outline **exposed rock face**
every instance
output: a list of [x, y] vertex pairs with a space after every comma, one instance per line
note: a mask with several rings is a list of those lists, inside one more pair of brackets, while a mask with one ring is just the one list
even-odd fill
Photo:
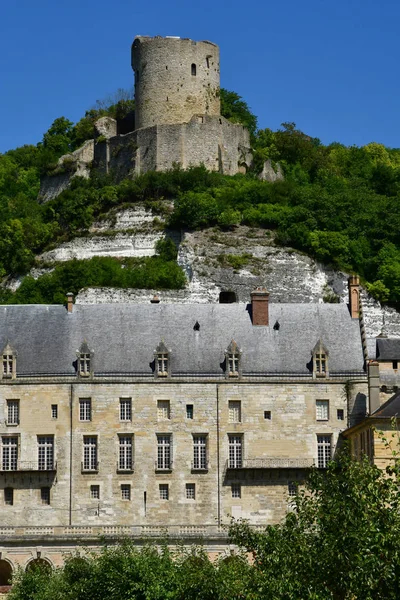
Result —
[[108, 139], [116, 135], [117, 135], [117, 121], [110, 117], [102, 117], [95, 122], [95, 138], [102, 136]]
[[90, 174], [90, 167], [94, 157], [94, 140], [88, 140], [82, 147], [69, 154], [63, 156], [59, 159], [57, 168], [54, 173], [43, 178], [41, 182], [38, 201], [44, 203], [49, 201], [55, 198], [68, 188], [72, 178], [77, 176], [89, 178]]
[[279, 180], [284, 180], [284, 174], [281, 166], [278, 162], [274, 167], [270, 159], [268, 160], [264, 162], [263, 171], [258, 175], [259, 179], [270, 182], [281, 181]]

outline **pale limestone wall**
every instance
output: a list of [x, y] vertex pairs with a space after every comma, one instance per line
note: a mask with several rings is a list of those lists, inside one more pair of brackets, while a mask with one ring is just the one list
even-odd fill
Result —
[[[0, 472], [0, 549], [11, 563], [25, 565], [39, 553], [55, 565], [61, 564], [64, 554], [81, 545], [97, 548], [102, 534], [111, 540], [129, 534], [140, 545], [147, 536], [156, 540], [167, 532], [171, 543], [203, 543], [210, 553], [220, 553], [229, 547], [226, 532], [217, 525], [229, 522], [230, 516], [247, 518], [253, 526], [260, 527], [280, 521], [289, 509], [288, 486], [290, 482], [302, 483], [306, 471], [298, 465], [311, 464], [317, 457], [317, 434], [331, 434], [334, 451], [340, 433], [347, 425], [347, 397], [351, 406], [357, 393], [366, 393], [366, 381], [353, 382], [346, 390], [345, 380], [318, 382], [312, 380], [199, 382], [193, 381], [169, 382], [129, 380], [125, 382], [100, 380], [47, 382], [17, 381], [13, 383], [3, 380], [0, 384], [0, 435], [19, 435], [19, 461], [37, 461], [37, 434], [54, 435], [57, 470], [55, 474], [32, 470], [28, 472]], [[227, 469], [229, 434], [242, 434], [244, 466], [248, 460], [271, 460], [270, 468]], [[173, 441], [173, 468], [171, 473], [156, 473], [155, 466], [157, 452], [156, 433], [171, 433]], [[117, 473], [118, 435], [123, 433], [134, 435], [134, 473]], [[92, 474], [81, 472], [84, 435], [97, 435], [99, 471]], [[207, 435], [209, 470], [203, 473], [192, 472], [193, 434]], [[20, 399], [20, 426], [6, 426], [6, 399]], [[132, 397], [132, 422], [119, 422], [119, 401], [121, 397]], [[79, 421], [79, 398], [92, 399], [92, 421]], [[316, 399], [329, 399], [329, 421], [316, 421]], [[241, 401], [241, 420], [237, 424], [229, 421], [229, 401]], [[158, 420], [157, 400], [170, 400], [170, 419]], [[51, 506], [41, 505], [41, 486], [51, 486]], [[14, 487], [14, 506], [4, 505], [4, 487]], [[131, 501], [122, 500], [120, 485], [130, 482], [132, 494]], [[196, 500], [186, 500], [185, 483], [195, 483]], [[159, 483], [169, 484], [169, 500], [159, 500]], [[100, 500], [90, 498], [90, 485], [100, 485]], [[232, 483], [241, 484], [241, 498], [232, 498]], [[186, 404], [194, 404], [193, 419], [186, 419]], [[58, 404], [58, 419], [51, 418], [51, 404]], [[337, 420], [337, 409], [344, 409], [344, 421]], [[264, 410], [271, 410], [271, 421], [264, 418]]]
[[113, 174], [117, 180], [141, 174], [151, 170], [168, 170], [178, 163], [184, 168], [204, 164], [210, 171], [220, 171], [228, 175], [233, 175], [250, 166], [251, 161], [249, 132], [244, 126], [231, 123], [223, 117], [198, 114], [192, 117], [188, 123], [160, 124], [134, 131], [125, 135], [116, 136], [96, 144], [94, 152], [94, 164], [98, 170]]
[[[211, 42], [196, 42], [188, 39], [137, 36], [132, 46], [132, 67], [135, 72], [135, 124], [137, 129], [159, 124], [188, 122], [195, 113], [219, 115], [220, 111], [219, 86], [220, 82], [219, 65], [219, 47]], [[192, 64], [196, 65], [196, 74], [192, 76]]]
[[[1, 384], [0, 389], [0, 407], [4, 412], [7, 399], [20, 399], [21, 425], [14, 427], [5, 425], [5, 414], [1, 414], [0, 435], [19, 435], [19, 460], [24, 461], [37, 461], [37, 435], [55, 435], [56, 475], [36, 471], [2, 473], [0, 487], [15, 487], [14, 505], [1, 507], [1, 522], [3, 526], [112, 525], [213, 525], [227, 514], [241, 514], [256, 524], [279, 521], [285, 515], [288, 482], [303, 476], [299, 470], [278, 468], [262, 469], [248, 469], [244, 472], [227, 472], [228, 434], [243, 433], [243, 456], [245, 460], [272, 458], [314, 460], [317, 455], [316, 434], [331, 433], [334, 448], [340, 432], [347, 425], [345, 382], [332, 383], [307, 382], [247, 383], [159, 383], [152, 380], [147, 383], [109, 383], [101, 382], [46, 384]], [[171, 433], [173, 441], [173, 473], [155, 473], [156, 433]], [[135, 473], [117, 473], [118, 434], [134, 434]], [[190, 468], [193, 457], [193, 437], [195, 433], [208, 435], [208, 458], [210, 465], [207, 473], [193, 473]], [[98, 435], [99, 471], [93, 474], [81, 473], [84, 435]], [[119, 421], [119, 401], [120, 397], [131, 397], [133, 410], [132, 421], [127, 423]], [[315, 402], [318, 398], [330, 401], [330, 419], [326, 422], [316, 422]], [[79, 397], [92, 399], [92, 422], [79, 422]], [[229, 400], [240, 400], [242, 420], [238, 423], [229, 423], [228, 408]], [[157, 417], [157, 401], [161, 399], [170, 400], [171, 418], [160, 422]], [[51, 506], [42, 506], [40, 499], [41, 486], [51, 486]], [[132, 501], [122, 501], [120, 487], [124, 482], [132, 485]], [[159, 483], [169, 483], [171, 499], [162, 502], [159, 497]], [[242, 483], [242, 499], [232, 499], [230, 484], [234, 481]], [[196, 501], [186, 500], [185, 483], [196, 483]], [[100, 501], [90, 499], [90, 485], [100, 485]], [[186, 419], [186, 403], [194, 405], [194, 420]], [[51, 407], [54, 403], [58, 404], [58, 419], [51, 419]], [[337, 421], [337, 408], [345, 411], [345, 421]], [[72, 455], [71, 450], [70, 399], [72, 398]], [[271, 420], [264, 419], [264, 410], [271, 410]], [[218, 515], [218, 489], [220, 489], [221, 510]], [[218, 421], [220, 446], [217, 450], [217, 425]], [[144, 491], [147, 499], [145, 512]]]

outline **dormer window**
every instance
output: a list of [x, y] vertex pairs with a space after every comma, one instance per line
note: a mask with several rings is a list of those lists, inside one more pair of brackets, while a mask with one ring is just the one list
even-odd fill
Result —
[[77, 372], [78, 376], [83, 377], [89, 377], [92, 373], [92, 362], [93, 352], [90, 350], [86, 341], [84, 341], [81, 346], [77, 353]]
[[164, 342], [165, 341], [161, 341], [157, 348], [155, 352], [155, 364], [156, 368], [155, 371], [157, 377], [168, 377], [170, 374], [170, 353]]
[[8, 342], [2, 353], [2, 363], [1, 374], [2, 378], [6, 378], [13, 379], [16, 377], [16, 360], [17, 354], [10, 345]]
[[323, 344], [321, 340], [319, 340], [314, 348], [313, 353], [313, 377], [320, 378], [329, 377], [328, 358], [329, 354]]
[[241, 370], [241, 352], [236, 342], [233, 339], [225, 352], [226, 360], [226, 374], [228, 378], [239, 377]]

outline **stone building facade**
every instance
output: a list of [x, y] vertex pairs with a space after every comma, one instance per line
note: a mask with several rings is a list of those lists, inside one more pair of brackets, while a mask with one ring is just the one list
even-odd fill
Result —
[[359, 321], [344, 304], [270, 304], [265, 288], [254, 291], [251, 304], [164, 304], [156, 301], [134, 305], [74, 305], [70, 295], [66, 306], [2, 306], [0, 313], [0, 344], [3, 350], [0, 386], [0, 586], [4, 564], [24, 566], [37, 559], [59, 564], [64, 553], [83, 543], [91, 547], [98, 545], [100, 534], [111, 539], [128, 534], [136, 540], [168, 534], [171, 541], [203, 542], [210, 553], [228, 549], [224, 526], [232, 516], [247, 518], [255, 528], [280, 521], [289, 509], [291, 496], [312, 465], [323, 468], [335, 451], [341, 433], [350, 423], [357, 402], [368, 394]]

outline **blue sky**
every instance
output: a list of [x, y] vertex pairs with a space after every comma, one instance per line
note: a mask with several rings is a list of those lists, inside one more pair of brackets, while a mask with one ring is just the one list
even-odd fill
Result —
[[400, 94], [398, 26], [400, 21], [400, 2], [396, 0], [273, 0], [201, 0], [195, 3], [188, 0], [115, 0], [107, 2], [103, 0], [10, 0], [2, 5], [0, 16], [0, 152], [28, 143], [37, 143], [56, 117], [64, 116], [76, 122], [94, 103], [121, 88], [133, 86], [133, 75], [130, 65], [130, 46], [135, 35], [176, 35], [197, 40], [207, 39], [219, 43], [221, 50], [221, 85], [240, 94], [258, 117], [260, 127], [278, 128], [283, 121], [294, 121], [300, 129], [326, 143], [338, 141], [348, 145], [362, 145], [374, 140], [392, 147], [400, 147], [399, 98]]

